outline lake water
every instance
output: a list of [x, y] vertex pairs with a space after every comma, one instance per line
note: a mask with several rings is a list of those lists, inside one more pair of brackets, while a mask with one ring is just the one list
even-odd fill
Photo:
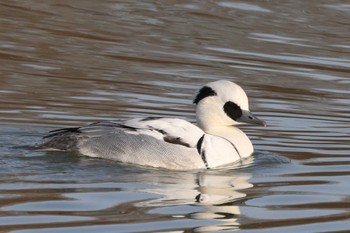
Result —
[[[116, 1], [112, 0], [94, 1], [22, 1], [10, 0], [0, 2], [0, 232], [40, 232], [218, 232], [239, 230], [245, 232], [350, 232], [350, 3], [342, 0], [328, 1], [195, 1]], [[129, 166], [109, 161], [76, 156], [68, 153], [32, 151], [28, 147], [37, 144], [46, 132], [59, 127], [85, 125], [94, 121], [151, 116], [181, 117], [194, 123], [195, 117], [192, 100], [198, 88], [208, 82], [220, 79], [229, 79], [241, 85], [250, 97], [251, 110], [268, 123], [267, 128], [250, 126], [242, 127], [255, 144], [256, 153], [253, 158], [229, 169], [185, 172], [178, 172]]]

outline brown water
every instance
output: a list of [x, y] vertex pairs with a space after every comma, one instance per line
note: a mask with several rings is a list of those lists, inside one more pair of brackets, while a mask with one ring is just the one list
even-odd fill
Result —
[[[350, 227], [350, 23], [350, 4], [345, 1], [170, 1], [24, 1], [0, 1], [0, 232], [196, 232], [234, 230], [246, 232], [350, 232]], [[250, 96], [251, 109], [268, 123], [268, 127], [244, 127], [257, 151], [253, 159], [224, 171], [177, 172], [133, 167], [107, 161], [74, 156], [68, 153], [47, 153], [31, 151], [25, 147], [39, 142], [42, 135], [50, 129], [73, 125], [82, 125], [99, 120], [152, 116], [175, 116], [194, 121], [195, 117], [191, 100], [199, 86], [216, 79], [230, 79], [240, 84]]]

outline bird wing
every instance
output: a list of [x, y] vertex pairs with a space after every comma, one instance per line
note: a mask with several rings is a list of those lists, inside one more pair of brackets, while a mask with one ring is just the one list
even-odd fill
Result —
[[186, 169], [201, 168], [205, 166], [198, 150], [197, 144], [204, 132], [196, 126], [184, 120], [171, 118], [139, 118], [121, 122], [115, 121], [108, 121], [95, 123], [79, 129], [81, 138], [78, 140], [77, 147], [80, 153], [88, 156], [108, 158], [123, 162], [158, 167], [163, 167], [175, 169]]
[[141, 133], [148, 134], [152, 132], [158, 132], [163, 136], [163, 140], [169, 143], [173, 143], [195, 148], [200, 138], [203, 136], [204, 132], [203, 130], [191, 123], [185, 120], [177, 118], [156, 118], [151, 117], [147, 118], [137, 118], [126, 121], [121, 124], [125, 127], [130, 127], [136, 129]]
[[104, 121], [93, 123], [87, 126], [70, 128], [65, 128], [51, 131], [44, 138], [48, 140], [64, 135], [71, 134], [78, 136], [79, 135], [84, 135], [90, 138], [98, 137], [104, 134], [118, 132], [122, 130], [129, 134], [138, 135], [146, 135], [168, 143], [177, 144], [188, 147], [194, 148], [197, 146], [199, 139], [205, 134], [200, 128], [189, 122], [182, 119], [174, 118], [156, 118], [150, 117], [148, 118], [137, 118], [125, 121]]

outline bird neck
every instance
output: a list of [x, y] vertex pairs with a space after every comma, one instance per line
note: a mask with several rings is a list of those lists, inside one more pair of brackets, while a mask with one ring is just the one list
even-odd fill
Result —
[[212, 125], [210, 126], [205, 128], [201, 128], [203, 129], [205, 133], [220, 137], [225, 139], [232, 143], [239, 153], [242, 158], [249, 157], [254, 151], [253, 145], [252, 144], [250, 140], [245, 133], [238, 128], [233, 126], [217, 126], [213, 127]]
[[241, 157], [249, 157], [253, 152], [253, 147], [251, 142], [244, 132], [239, 129], [233, 125], [233, 121], [220, 109], [219, 105], [214, 98], [209, 98], [203, 100], [197, 104], [196, 111], [196, 117], [198, 126], [202, 129], [205, 133], [220, 137], [225, 139], [232, 143], [238, 151]]

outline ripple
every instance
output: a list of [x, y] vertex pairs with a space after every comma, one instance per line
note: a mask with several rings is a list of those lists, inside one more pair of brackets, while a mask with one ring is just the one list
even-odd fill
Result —
[[256, 5], [245, 3], [240, 3], [234, 2], [236, 3], [228, 2], [219, 2], [218, 5], [224, 7], [232, 8], [242, 10], [251, 11], [267, 13], [271, 12], [271, 11], [267, 9]]
[[[349, 228], [349, 110], [349, 54], [348, 5], [339, 0], [329, 3], [297, 1], [272, 2], [188, 1], [184, 3], [161, 1], [146, 2], [132, 1], [119, 2], [101, 1], [40, 2], [30, 1], [0, 3], [0, 18], [4, 23], [0, 32], [1, 62], [0, 103], [0, 231], [26, 232], [206, 232], [242, 230], [248, 232], [347, 232]], [[38, 152], [31, 149], [47, 131], [58, 127], [83, 125], [96, 121], [148, 116], [181, 117], [195, 123], [194, 107], [191, 102], [198, 88], [204, 84], [219, 79], [229, 79], [240, 84], [250, 97], [250, 109], [267, 121], [268, 127], [241, 126], [252, 140], [256, 151], [253, 157], [224, 169], [178, 172], [138, 167], [61, 152]]]

